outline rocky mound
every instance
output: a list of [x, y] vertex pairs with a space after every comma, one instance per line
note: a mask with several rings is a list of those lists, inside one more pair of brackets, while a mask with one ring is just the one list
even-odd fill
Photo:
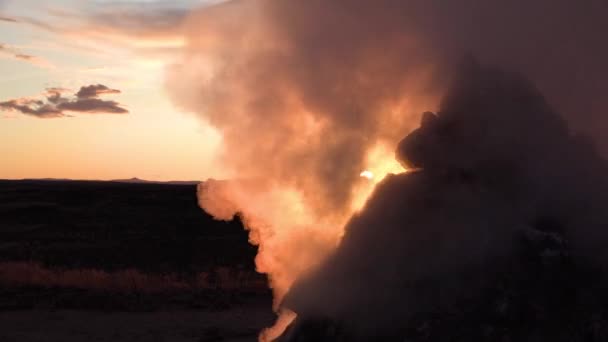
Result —
[[574, 134], [533, 85], [519, 75], [485, 67], [469, 62], [464, 65], [437, 113], [424, 113], [420, 128], [408, 135], [398, 146], [397, 159], [418, 171], [387, 177], [378, 187], [364, 210], [351, 219], [340, 247], [320, 268], [300, 279], [283, 302], [283, 306], [296, 312], [299, 316], [280, 341], [604, 341], [608, 338], [606, 269], [608, 265], [608, 167], [587, 138]]

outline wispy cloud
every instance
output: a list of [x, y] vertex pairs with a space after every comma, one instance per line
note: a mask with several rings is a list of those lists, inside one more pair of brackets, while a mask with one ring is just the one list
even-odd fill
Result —
[[69, 11], [61, 9], [48, 10], [48, 19], [21, 17], [19, 21], [45, 31], [72, 37], [103, 41], [110, 44], [128, 46], [136, 48], [172, 48], [183, 44], [181, 31], [182, 23], [189, 14], [190, 8], [158, 6], [135, 4], [111, 3], [99, 7], [95, 7], [86, 13]]
[[13, 18], [4, 16], [0, 16], [0, 21], [6, 22], [10, 22], [15, 23], [19, 21]]
[[0, 56], [11, 58], [29, 63], [42, 68], [55, 68], [54, 65], [44, 58], [24, 53], [19, 50], [19, 49], [0, 43]]
[[[45, 38], [35, 42], [36, 48], [54, 45], [53, 65], [42, 57], [50, 56], [38, 51], [32, 53], [0, 51], [0, 56], [15, 59], [49, 69], [73, 68], [73, 64], [69, 66], [62, 64], [62, 59], [56, 57], [71, 51], [71, 57], [79, 58], [86, 55], [89, 61], [95, 60], [94, 64], [108, 66], [108, 70], [116, 70], [128, 64], [141, 66], [148, 69], [153, 66], [160, 68], [164, 65], [171, 64], [182, 52], [186, 42], [183, 28], [195, 8], [206, 7], [223, 2], [223, 0], [178, 0], [174, 1], [162, 0], [108, 0], [102, 0], [71, 7], [61, 2], [46, 5], [39, 11], [7, 13], [0, 15], [25, 27], [25, 29], [42, 30]], [[117, 61], [117, 56], [123, 57]]]
[[121, 93], [119, 90], [110, 88], [101, 84], [80, 87], [80, 90], [70, 97], [63, 96], [70, 90], [62, 88], [47, 88], [44, 95], [46, 99], [22, 98], [8, 100], [0, 103], [0, 110], [12, 112], [19, 112], [23, 114], [40, 118], [56, 118], [69, 117], [71, 113], [102, 114], [127, 114], [129, 111], [116, 101], [108, 100], [104, 100], [98, 97], [107, 94], [117, 94]]

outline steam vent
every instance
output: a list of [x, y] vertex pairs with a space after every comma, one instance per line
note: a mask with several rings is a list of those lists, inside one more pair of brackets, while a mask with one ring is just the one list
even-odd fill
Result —
[[298, 317], [278, 341], [608, 341], [608, 288], [606, 279], [608, 264], [608, 172], [606, 164], [586, 137], [574, 134], [533, 85], [518, 74], [484, 67], [472, 62], [462, 67], [444, 98], [438, 112], [424, 114], [419, 128], [403, 139], [397, 149], [396, 155], [400, 162], [417, 171], [387, 177], [376, 189], [365, 209], [350, 220], [340, 247], [317, 270], [299, 279], [282, 302], [282, 307], [296, 312]]

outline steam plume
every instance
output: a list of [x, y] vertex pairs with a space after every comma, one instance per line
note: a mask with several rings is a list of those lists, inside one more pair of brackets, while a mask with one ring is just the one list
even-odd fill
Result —
[[[361, 171], [369, 169], [380, 179], [388, 172], [402, 170], [392, 157], [394, 145], [402, 134], [410, 129], [410, 122], [402, 118], [421, 110], [417, 107], [431, 102], [435, 95], [430, 77], [431, 69], [417, 50], [418, 44], [412, 35], [396, 35], [385, 42], [379, 41], [371, 33], [361, 38], [362, 44], [344, 41], [348, 46], [316, 46], [326, 34], [302, 22], [292, 27], [282, 22], [283, 13], [291, 15], [308, 8], [295, 2], [251, 1], [235, 1], [202, 11], [191, 18], [189, 46], [182, 65], [175, 66], [170, 84], [181, 104], [204, 115], [207, 120], [222, 132], [224, 140], [223, 165], [242, 182], [224, 183], [207, 183], [201, 186], [199, 197], [203, 208], [219, 218], [227, 219], [240, 212], [252, 233], [252, 240], [260, 245], [259, 270], [269, 274], [279, 299], [298, 275], [317, 262], [338, 243], [346, 219], [374, 184], [360, 177]], [[336, 37], [324, 37], [337, 44], [354, 33], [358, 23], [348, 21], [345, 28], [333, 33]], [[393, 23], [383, 24], [378, 17], [377, 37], [392, 30]], [[395, 47], [391, 54], [379, 48], [387, 43]], [[411, 67], [403, 63], [403, 55], [410, 55]], [[220, 207], [220, 203], [231, 204], [230, 210]], [[323, 18], [329, 24], [333, 17]], [[316, 14], [301, 12], [307, 17]], [[186, 79], [189, 73], [197, 78]]]
[[444, 99], [439, 113], [426, 113], [421, 126], [400, 143], [397, 152], [399, 160], [422, 170], [408, 174], [387, 177], [377, 188], [363, 211], [350, 220], [340, 247], [320, 268], [297, 284], [288, 295], [284, 305], [304, 317], [324, 317], [344, 325], [347, 330], [367, 337], [362, 340], [374, 340], [382, 335], [397, 336], [413, 314], [432, 311], [445, 312], [461, 301], [479, 297], [484, 284], [499, 274], [510, 274], [506, 265], [517, 258], [519, 238], [527, 234], [556, 234], [569, 242], [575, 263], [602, 270], [608, 266], [608, 217], [605, 209], [608, 192], [607, 164], [584, 137], [573, 135], [561, 117], [557, 115], [535, 88], [519, 75], [496, 70], [480, 68], [473, 63], [466, 67]]
[[606, 127], [606, 122], [594, 119], [607, 105], [599, 94], [606, 90], [608, 49], [603, 42], [608, 23], [601, 15], [607, 10], [605, 2], [529, 1], [468, 0], [456, 2], [430, 0], [309, 0], [236, 0], [193, 12], [185, 23], [186, 41], [182, 61], [170, 68], [168, 86], [177, 104], [200, 115], [223, 135], [222, 163], [228, 176], [240, 180], [233, 182], [209, 182], [199, 188], [201, 207], [222, 220], [239, 213], [251, 231], [251, 240], [260, 246], [257, 264], [260, 271], [268, 274], [278, 302], [299, 275], [315, 266], [339, 243], [345, 222], [362, 204], [375, 183], [358, 177], [364, 169], [370, 170], [378, 181], [386, 174], [402, 170], [393, 158], [394, 145], [418, 123], [418, 113], [436, 110], [456, 61], [469, 52], [484, 62], [516, 69], [530, 76], [546, 95], [577, 127], [595, 133]]

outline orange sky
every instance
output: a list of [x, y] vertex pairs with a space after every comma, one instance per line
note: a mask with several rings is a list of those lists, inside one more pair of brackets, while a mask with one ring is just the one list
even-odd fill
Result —
[[142, 10], [136, 1], [113, 2], [109, 4], [91, 1], [61, 0], [42, 6], [37, 1], [0, 1], [0, 18], [10, 18], [0, 22], [0, 102], [28, 98], [44, 99], [45, 88], [67, 88], [73, 95], [83, 86], [103, 84], [122, 93], [103, 95], [100, 99], [117, 102], [129, 114], [118, 114], [65, 112], [66, 118], [41, 118], [0, 107], [0, 179], [44, 178], [111, 179], [136, 177], [157, 180], [199, 180], [219, 175], [213, 161], [220, 142], [220, 136], [200, 119], [175, 107], [166, 94], [164, 71], [176, 56], [183, 42], [179, 34], [179, 23], [192, 7], [205, 5], [205, 1], [154, 1]]

